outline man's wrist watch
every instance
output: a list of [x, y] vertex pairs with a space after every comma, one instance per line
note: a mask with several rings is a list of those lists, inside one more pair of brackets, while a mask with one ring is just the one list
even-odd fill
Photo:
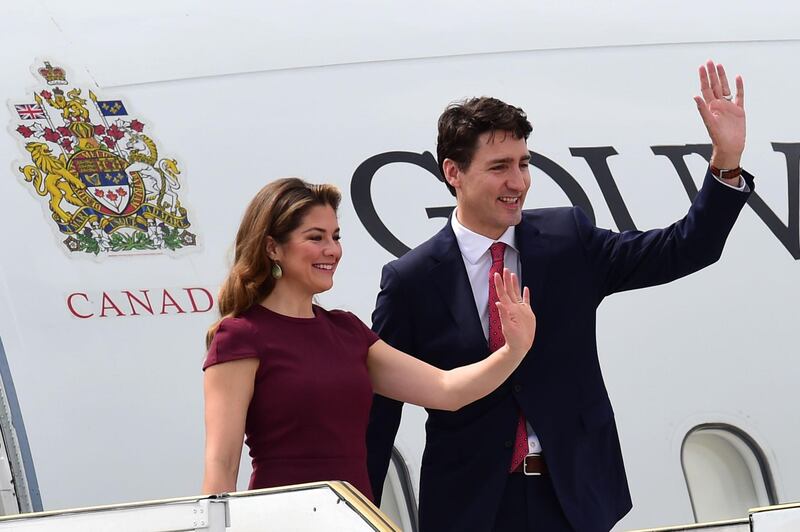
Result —
[[731, 169], [721, 169], [714, 166], [710, 165], [711, 174], [720, 179], [732, 179], [740, 177], [742, 173], [742, 169], [741, 166]]

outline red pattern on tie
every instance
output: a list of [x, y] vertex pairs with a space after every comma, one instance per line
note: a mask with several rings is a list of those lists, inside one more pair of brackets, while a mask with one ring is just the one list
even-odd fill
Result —
[[[496, 303], [499, 299], [497, 295], [494, 279], [494, 272], [502, 275], [504, 264], [504, 252], [507, 244], [500, 242], [495, 242], [490, 248], [492, 263], [489, 272], [489, 343], [490, 351], [494, 352], [503, 346], [505, 342], [499, 315]], [[528, 442], [525, 418], [520, 410], [510, 468], [512, 472], [520, 466], [528, 452]]]
[[490, 250], [492, 262], [489, 272], [489, 328], [488, 326], [489, 336], [488, 340], [490, 351], [493, 352], [499, 349], [506, 343], [502, 332], [502, 328], [496, 303], [499, 299], [497, 295], [494, 279], [494, 274], [498, 273], [502, 276], [504, 264], [504, 253], [506, 244], [501, 242], [496, 242], [491, 245]]
[[522, 464], [529, 450], [527, 435], [526, 422], [522, 411], [520, 410], [518, 420], [513, 452], [511, 461], [510, 472], [516, 471]]

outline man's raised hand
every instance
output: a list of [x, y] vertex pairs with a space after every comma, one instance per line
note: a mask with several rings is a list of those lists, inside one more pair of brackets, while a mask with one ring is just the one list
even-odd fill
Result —
[[702, 95], [694, 97], [699, 112], [711, 138], [712, 144], [712, 153], [711, 164], [717, 168], [726, 169], [733, 169], [740, 166], [741, 156], [744, 149], [746, 128], [744, 106], [744, 88], [741, 76], [736, 76], [736, 95], [732, 94], [724, 67], [709, 60], [706, 64], [699, 67], [700, 86]]

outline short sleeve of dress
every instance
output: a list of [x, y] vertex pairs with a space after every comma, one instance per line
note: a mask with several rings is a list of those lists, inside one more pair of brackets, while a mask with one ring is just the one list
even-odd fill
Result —
[[240, 318], [226, 318], [220, 324], [207, 353], [203, 366], [203, 370], [215, 364], [246, 358], [259, 358], [255, 345], [255, 340], [253, 329], [248, 322]]
[[379, 336], [361, 321], [354, 313], [349, 313], [355, 325], [364, 337], [366, 342], [367, 348], [371, 347], [374, 343], [380, 340]]

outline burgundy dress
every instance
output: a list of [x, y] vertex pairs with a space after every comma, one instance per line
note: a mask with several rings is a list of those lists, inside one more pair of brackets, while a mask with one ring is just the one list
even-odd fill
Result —
[[313, 307], [314, 318], [294, 318], [275, 313], [260, 305], [255, 305], [240, 316], [223, 320], [209, 349], [203, 369], [219, 363], [246, 358], [258, 358], [260, 362], [256, 375], [253, 397], [248, 408], [245, 431], [245, 443], [249, 446], [253, 470], [249, 485], [251, 489], [319, 481], [346, 480], [372, 500], [366, 457], [366, 431], [373, 394], [366, 363], [368, 349], [379, 337], [350, 312]]

